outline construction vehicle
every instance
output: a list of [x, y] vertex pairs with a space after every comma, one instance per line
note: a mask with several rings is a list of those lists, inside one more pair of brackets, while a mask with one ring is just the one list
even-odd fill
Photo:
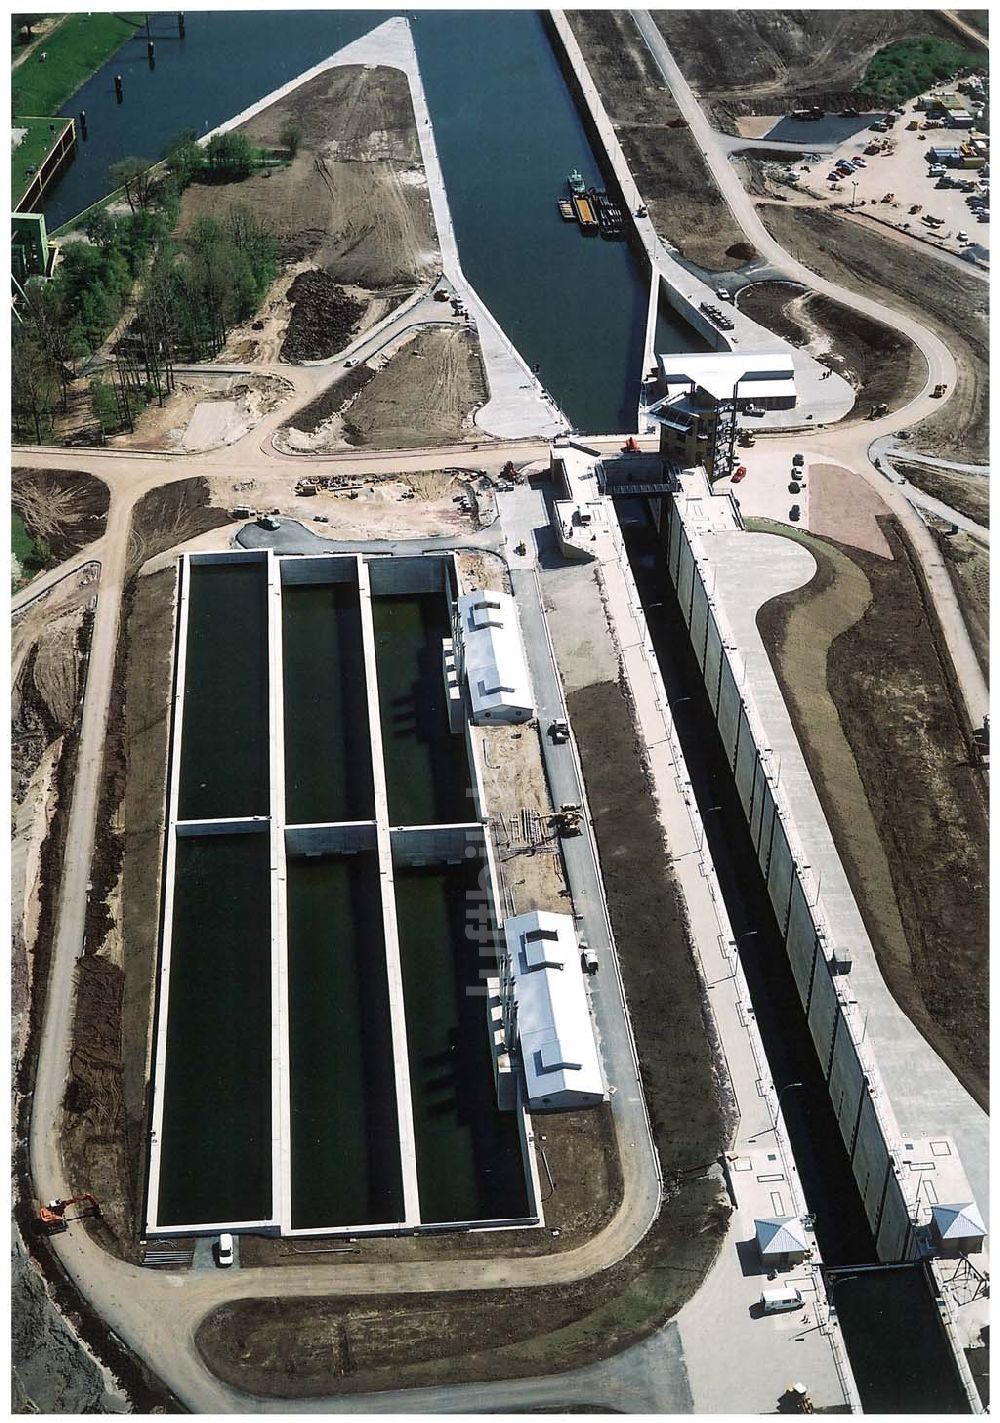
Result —
[[69, 1224], [64, 1213], [70, 1206], [80, 1203], [87, 1203], [91, 1209], [69, 1219], [100, 1218], [102, 1213], [99, 1203], [94, 1195], [84, 1192], [67, 1199], [53, 1200], [41, 1206], [35, 1219], [36, 1227], [46, 1234], [50, 1235], [65, 1232]]
[[634, 436], [629, 436], [626, 442], [622, 447], [622, 453], [636, 454], [641, 452], [637, 441]]
[[756, 435], [752, 430], [745, 428], [741, 428], [738, 435], [738, 441], [741, 447], [753, 447], [756, 442]]
[[888, 405], [885, 403], [873, 404], [870, 408], [868, 419], [873, 420], [888, 414]]
[[947, 389], [947, 383], [937, 383], [932, 392], [932, 398], [941, 398], [945, 393]]
[[552, 721], [548, 729], [549, 734], [554, 744], [562, 744], [568, 742], [570, 733], [568, 722], [564, 719], [557, 719]]
[[570, 803], [560, 805], [558, 812], [552, 816], [552, 821], [558, 834], [567, 837], [581, 835], [583, 828], [582, 806]]

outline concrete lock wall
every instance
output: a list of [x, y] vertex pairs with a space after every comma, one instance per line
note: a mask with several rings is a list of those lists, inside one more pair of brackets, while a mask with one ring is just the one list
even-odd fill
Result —
[[751, 731], [744, 712], [741, 707], [737, 736], [737, 746], [735, 772], [737, 787], [745, 815], [749, 816], [753, 788], [759, 762]]
[[807, 1010], [812, 990], [813, 976], [816, 970], [819, 944], [809, 904], [800, 881], [797, 876], [792, 889], [786, 945], [791, 966], [800, 998]]
[[817, 905], [810, 904], [776, 798], [776, 783], [755, 731], [705, 586], [703, 575], [682, 517], [673, 500], [663, 500], [657, 524], [668, 555], [668, 565], [702, 673], [722, 742], [728, 755], [775, 916], [783, 934], [790, 965], [849, 1156], [880, 1259], [897, 1261], [914, 1253], [913, 1232], [899, 1169], [892, 1157], [892, 1149], [835, 976], [826, 955], [824, 934]]
[[700, 578], [695, 583], [690, 624], [690, 631], [693, 648], [700, 669], [705, 672], [706, 636], [708, 628], [709, 608], [707, 593]]

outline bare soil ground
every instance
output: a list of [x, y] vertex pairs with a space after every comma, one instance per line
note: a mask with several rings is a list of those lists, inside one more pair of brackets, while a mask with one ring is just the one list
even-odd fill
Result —
[[934, 534], [946, 562], [976, 654], [985, 675], [989, 676], [990, 588], [990, 549], [963, 531], [950, 536], [938, 527], [934, 527]]
[[31, 537], [46, 541], [52, 555], [47, 566], [56, 566], [104, 534], [110, 497], [108, 486], [100, 479], [84, 471], [44, 470], [15, 467], [11, 473], [11, 502], [20, 514]]
[[[542, 1168], [545, 1226], [496, 1232], [456, 1233], [402, 1237], [356, 1237], [357, 1254], [332, 1256], [338, 1267], [351, 1262], [361, 1265], [388, 1262], [438, 1261], [447, 1259], [547, 1255], [575, 1248], [604, 1228], [614, 1216], [622, 1201], [622, 1182], [614, 1125], [609, 1108], [605, 1105], [594, 1110], [534, 1115], [532, 1121], [536, 1137], [546, 1154], [555, 1187], [550, 1190]], [[248, 1235], [240, 1240], [241, 1262], [244, 1266], [308, 1265], [315, 1270], [318, 1256], [301, 1252], [322, 1246], [326, 1237], [311, 1238], [307, 1243]], [[327, 1244], [343, 1243], [343, 1238], [327, 1240]]]
[[521, 914], [534, 909], [557, 909], [571, 914], [572, 899], [565, 875], [559, 839], [549, 820], [553, 810], [542, 763], [539, 726], [531, 724], [521, 727], [490, 727], [473, 730], [481, 749], [486, 802], [489, 809], [500, 880], [498, 891], [509, 913]]
[[141, 498], [134, 507], [129, 537], [128, 568], [133, 575], [148, 560], [173, 547], [230, 522], [229, 514], [221, 508], [212, 507], [209, 481], [202, 477], [193, 477], [152, 490]]
[[988, 290], [982, 281], [913, 249], [902, 261], [898, 243], [830, 214], [813, 208], [764, 204], [757, 209], [772, 235], [798, 259], [829, 279], [893, 305], [934, 329], [953, 351], [959, 368], [958, 386], [940, 412], [915, 427], [909, 434], [919, 449], [967, 462], [985, 462], [989, 459], [988, 426]]
[[302, 127], [302, 138], [297, 154], [288, 166], [257, 173], [236, 184], [193, 184], [183, 195], [181, 230], [203, 215], [216, 216], [229, 205], [246, 203], [272, 228], [278, 239], [283, 262], [301, 262], [304, 257], [339, 283], [352, 283], [371, 290], [400, 285], [415, 286], [432, 274], [439, 257], [406, 76], [395, 69], [353, 66], [326, 71], [247, 121], [240, 129], [255, 144], [281, 148], [281, 130], [289, 119]]
[[631, 170], [658, 232], [685, 257], [709, 271], [734, 270], [756, 255], [729, 211], [635, 24], [625, 11], [582, 10], [568, 12], [571, 26], [609, 114]]
[[187, 453], [204, 452], [234, 443], [258, 424], [262, 418], [290, 398], [294, 392], [292, 384], [278, 375], [263, 372], [224, 378], [209, 376], [201, 377], [185, 374], [176, 377], [176, 389], [161, 408], [157, 403], [150, 404], [136, 421], [135, 433], [111, 437], [108, 442], [111, 447], [175, 450]]
[[990, 525], [990, 482], [988, 476], [978, 476], [907, 461], [893, 456], [892, 465], [913, 484], [985, 528]]
[[744, 289], [739, 295], [738, 307], [746, 314], [799, 347], [810, 347], [813, 355], [848, 380], [857, 393], [852, 413], [867, 409], [871, 404], [885, 402], [891, 409], [904, 403], [921, 389], [926, 376], [926, 363], [917, 348], [904, 336], [836, 302], [792, 284], [768, 282]]
[[343, 415], [343, 431], [347, 444], [372, 448], [406, 448], [455, 443], [476, 438], [472, 415], [488, 399], [488, 388], [478, 344], [473, 335], [466, 330], [449, 327], [423, 330], [397, 352], [364, 388]]
[[841, 544], [865, 550], [882, 557], [891, 558], [892, 552], [879, 522], [890, 512], [869, 483], [855, 471], [842, 466], [811, 463], [809, 469], [810, 531]]
[[988, 1097], [988, 828], [984, 788], [949, 693], [931, 611], [924, 598], [909, 550], [894, 520], [882, 524], [893, 553], [892, 561], [777, 526], [773, 529], [808, 545], [819, 567], [810, 585], [769, 602], [757, 617], [887, 985], [903, 1009], [978, 1101], [985, 1105]]
[[[656, 1223], [634, 1252], [599, 1274], [576, 1284], [440, 1295], [242, 1301], [207, 1315], [195, 1338], [206, 1364], [225, 1381], [267, 1397], [280, 1397], [554, 1373], [614, 1355], [674, 1315], [696, 1289], [714, 1259], [730, 1210], [712, 1168], [727, 1139], [702, 999], [687, 932], [623, 692], [614, 681], [570, 693], [570, 708], [584, 767], [647, 1095], [665, 1178], [665, 1200]], [[535, 1121], [547, 1136], [560, 1123], [557, 1115]], [[668, 1002], [661, 990], [664, 980], [673, 984]]]
[[869, 61], [879, 49], [894, 41], [926, 35], [954, 39], [954, 30], [933, 11], [885, 8], [876, 10], [666, 10], [654, 12], [657, 23], [687, 79], [703, 98], [713, 101], [717, 119], [750, 113], [780, 113], [808, 102], [836, 110], [850, 100], [864, 102], [865, 92], [859, 87]]

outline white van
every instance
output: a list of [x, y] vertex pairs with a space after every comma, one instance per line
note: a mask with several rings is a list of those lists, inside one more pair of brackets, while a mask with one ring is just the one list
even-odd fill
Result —
[[767, 1314], [786, 1312], [797, 1309], [803, 1306], [804, 1302], [801, 1291], [791, 1286], [777, 1289], [763, 1290], [759, 1301], [762, 1313]]

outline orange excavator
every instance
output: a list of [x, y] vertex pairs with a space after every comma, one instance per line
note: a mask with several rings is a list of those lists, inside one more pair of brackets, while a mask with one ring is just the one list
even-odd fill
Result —
[[68, 1222], [65, 1216], [67, 1208], [79, 1203], [87, 1203], [90, 1209], [69, 1219], [81, 1219], [87, 1217], [100, 1218], [102, 1213], [98, 1200], [90, 1193], [84, 1192], [67, 1199], [51, 1201], [41, 1206], [36, 1217], [36, 1225], [39, 1230], [49, 1235], [63, 1232], [68, 1229]]

